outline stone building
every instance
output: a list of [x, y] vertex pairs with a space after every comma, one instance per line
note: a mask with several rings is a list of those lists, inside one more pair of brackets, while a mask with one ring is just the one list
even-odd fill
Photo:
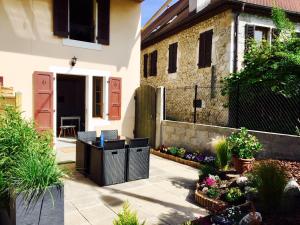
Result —
[[[160, 15], [147, 27], [142, 31], [141, 78], [142, 84], [149, 85], [156, 87], [163, 85], [166, 89], [166, 113], [167, 119], [192, 122], [194, 113], [195, 85], [197, 85], [197, 99], [201, 100], [202, 106], [196, 109], [197, 122], [218, 125], [224, 125], [228, 123], [229, 114], [226, 106], [227, 98], [221, 95], [221, 79], [242, 68], [245, 49], [245, 43], [248, 38], [255, 38], [258, 42], [264, 39], [271, 42], [275, 28], [271, 18], [271, 12], [273, 4], [273, 0], [186, 0], [179, 0]], [[300, 18], [300, 2], [296, 0], [277, 0], [277, 6], [284, 9], [295, 22]]]

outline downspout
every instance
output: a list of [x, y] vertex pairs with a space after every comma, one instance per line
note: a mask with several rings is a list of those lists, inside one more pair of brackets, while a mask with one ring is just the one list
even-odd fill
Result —
[[239, 26], [239, 18], [241, 13], [244, 12], [245, 4], [244, 2], [241, 9], [241, 10], [238, 11], [234, 13], [234, 50], [233, 67], [233, 71], [235, 74], [238, 70], [238, 44], [239, 38], [238, 40]]
[[[239, 38], [238, 40], [239, 28], [239, 18], [241, 13], [244, 12], [245, 4], [244, 2], [241, 9], [241, 10], [238, 11], [234, 13], [234, 49], [233, 68], [233, 72], [236, 73], [238, 72], [238, 44]], [[237, 87], [235, 99], [236, 99], [235, 105], [236, 105], [235, 125], [236, 128], [239, 128], [239, 109], [240, 105], [239, 98], [240, 87], [238, 83]]]

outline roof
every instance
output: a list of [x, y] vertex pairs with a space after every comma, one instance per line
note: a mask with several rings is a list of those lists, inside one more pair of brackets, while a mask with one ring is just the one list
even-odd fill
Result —
[[[179, 0], [177, 2], [167, 9], [142, 32], [142, 48], [149, 46], [165, 38], [189, 27], [195, 24], [219, 13], [225, 10], [230, 8], [235, 9], [241, 9], [243, 4], [244, 4], [245, 11], [249, 11], [251, 13], [255, 13], [256, 11], [262, 13], [270, 13], [272, 8], [274, 5], [274, 0], [211, 0], [211, 3], [204, 9], [198, 13], [194, 12], [190, 13], [189, 10], [189, 0]], [[293, 16], [297, 15], [297, 17], [300, 17], [300, 0], [277, 0], [276, 6], [283, 9]]]

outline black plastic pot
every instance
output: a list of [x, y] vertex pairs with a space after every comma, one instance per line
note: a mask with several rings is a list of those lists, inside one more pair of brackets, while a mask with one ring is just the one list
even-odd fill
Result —
[[35, 201], [29, 203], [25, 202], [24, 197], [24, 193], [20, 193], [17, 197], [10, 199], [10, 215], [11, 225], [56, 225], [64, 225], [64, 187], [49, 187], [45, 194], [40, 197]]

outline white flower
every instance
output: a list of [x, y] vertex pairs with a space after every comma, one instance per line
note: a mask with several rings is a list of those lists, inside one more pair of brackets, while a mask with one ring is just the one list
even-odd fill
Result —
[[207, 193], [208, 189], [209, 191], [208, 187], [204, 187], [202, 190], [203, 193]]
[[245, 186], [247, 184], [248, 180], [248, 178], [243, 176], [238, 178], [237, 177], [236, 183], [240, 186]]

